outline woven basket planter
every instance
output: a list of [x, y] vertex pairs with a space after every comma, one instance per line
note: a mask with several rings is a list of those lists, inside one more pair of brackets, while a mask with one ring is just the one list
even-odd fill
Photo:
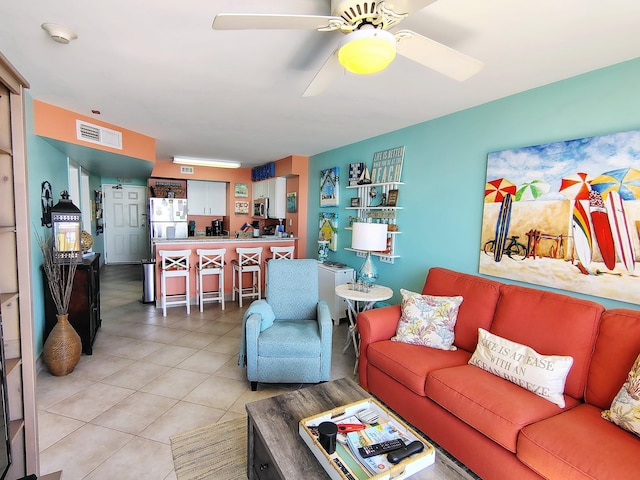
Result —
[[82, 346], [80, 337], [68, 320], [68, 315], [57, 315], [57, 322], [50, 333], [44, 345], [43, 354], [43, 361], [50, 373], [56, 376], [63, 376], [72, 372], [78, 363], [81, 356]]

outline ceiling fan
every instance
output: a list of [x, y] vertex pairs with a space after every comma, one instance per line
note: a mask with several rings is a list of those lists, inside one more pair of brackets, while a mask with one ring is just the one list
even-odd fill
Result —
[[464, 81], [479, 72], [485, 66], [482, 62], [440, 43], [409, 30], [395, 30], [396, 26], [409, 15], [422, 9], [437, 0], [385, 0], [375, 1], [353, 0], [331, 0], [331, 15], [263, 14], [237, 13], [220, 13], [214, 18], [212, 28], [216, 30], [269, 29], [314, 29], [320, 32], [331, 32], [338, 31], [346, 35], [340, 45], [325, 62], [307, 88], [302, 96], [314, 96], [322, 93], [343, 70], [364, 74], [375, 73], [387, 67], [395, 57], [396, 53], [458, 81]]

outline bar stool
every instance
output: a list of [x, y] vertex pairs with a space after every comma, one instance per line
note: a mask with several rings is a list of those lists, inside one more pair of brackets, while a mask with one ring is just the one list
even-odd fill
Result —
[[[224, 258], [226, 251], [226, 249], [197, 249], [198, 259], [198, 263], [196, 272], [197, 278], [196, 288], [200, 312], [203, 312], [203, 303], [210, 302], [220, 301], [223, 311], [225, 307], [224, 300]], [[211, 275], [218, 275], [218, 286], [217, 290], [205, 290], [203, 286], [204, 278]]]
[[[161, 261], [161, 280], [162, 300], [163, 316], [166, 316], [166, 306], [186, 305], [187, 314], [190, 314], [190, 300], [189, 263], [191, 250], [177, 250], [175, 251], [160, 251]], [[184, 277], [185, 281], [185, 294], [175, 294], [167, 295], [166, 288], [166, 278]], [[184, 297], [184, 299], [179, 298], [175, 299], [169, 297]]]
[[[235, 248], [239, 258], [231, 261], [232, 267], [232, 301], [235, 301], [235, 293], [238, 292], [239, 300], [239, 306], [243, 307], [243, 297], [252, 297], [261, 298], [261, 266], [262, 247], [255, 248]], [[252, 273], [252, 287], [243, 287], [243, 274], [247, 272]], [[237, 275], [237, 286], [236, 288], [236, 277]]]
[[294, 259], [294, 254], [295, 246], [287, 246], [281, 247], [273, 246], [269, 248], [272, 253], [272, 257], [265, 259], [265, 292], [267, 291], [268, 285], [268, 268], [269, 260], [276, 259]]

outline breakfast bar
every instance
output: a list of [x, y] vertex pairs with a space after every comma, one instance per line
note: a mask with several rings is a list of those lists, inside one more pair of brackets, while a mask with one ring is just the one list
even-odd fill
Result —
[[[160, 251], [168, 251], [191, 250], [189, 278], [191, 303], [196, 304], [196, 267], [198, 263], [197, 249], [226, 249], [224, 273], [225, 280], [224, 292], [227, 299], [231, 299], [232, 283], [231, 261], [238, 258], [236, 248], [253, 248], [262, 247], [261, 282], [264, 290], [264, 260], [271, 257], [270, 246], [296, 246], [294, 257], [298, 258], [298, 237], [284, 237], [270, 236], [230, 238], [228, 237], [196, 236], [177, 239], [152, 239], [153, 255], [157, 265], [161, 265]], [[184, 280], [170, 277], [167, 281], [167, 295], [176, 294], [184, 291]], [[156, 306], [161, 308], [162, 296], [160, 288], [156, 288]], [[156, 287], [161, 285], [161, 273], [160, 268], [156, 268], [155, 277]]]

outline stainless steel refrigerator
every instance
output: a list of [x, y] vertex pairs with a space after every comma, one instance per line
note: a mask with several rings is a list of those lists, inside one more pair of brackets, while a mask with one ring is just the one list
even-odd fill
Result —
[[149, 205], [150, 233], [152, 239], [156, 238], [171, 239], [187, 238], [188, 234], [187, 209], [187, 199], [165, 198], [149, 198]]

